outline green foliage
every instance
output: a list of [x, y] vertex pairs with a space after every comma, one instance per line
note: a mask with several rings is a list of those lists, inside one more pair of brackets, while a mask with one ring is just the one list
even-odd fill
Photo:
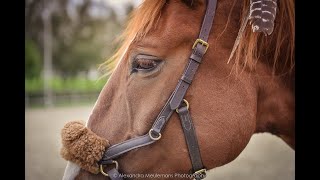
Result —
[[[92, 80], [80, 78], [71, 78], [63, 79], [58, 77], [54, 77], [49, 83], [50, 87], [51, 87], [53, 92], [56, 93], [73, 93], [96, 92], [100, 92], [106, 82], [106, 81], [102, 79], [100, 80]], [[25, 79], [25, 89], [26, 93], [31, 94], [37, 94], [35, 93], [41, 94], [43, 91], [44, 84], [43, 79], [38, 78], [35, 78], [31, 79]]]
[[33, 41], [29, 39], [26, 39], [25, 42], [25, 74], [26, 78], [32, 78], [39, 77], [41, 72], [42, 67], [41, 56], [39, 50], [39, 49]]
[[87, 71], [92, 67], [97, 68], [98, 64], [102, 63], [102, 59], [100, 55], [102, 50], [101, 45], [86, 39], [80, 39], [73, 42], [73, 44], [67, 46], [62, 41], [56, 42], [56, 46], [54, 56], [54, 67], [60, 75], [64, 77], [68, 77], [78, 75], [76, 74], [80, 72]]
[[[43, 78], [41, 74], [43, 66], [42, 51], [44, 48], [44, 30], [47, 29], [48, 34], [52, 37], [50, 42], [52, 46], [52, 70], [54, 78], [49, 83], [53, 93], [74, 93], [99, 92], [105, 83], [105, 80], [96, 81], [78, 77], [87, 73], [92, 69], [97, 69], [99, 65], [112, 55], [118, 44], [113, 42], [123, 28], [124, 22], [119, 20], [115, 11], [108, 3], [103, 3], [97, 4], [98, 2], [94, 0], [75, 1], [73, 0], [60, 0], [50, 1], [37, 0], [33, 1], [27, 1], [25, 9], [25, 69], [26, 73], [25, 82], [25, 91], [29, 94], [43, 95]], [[45, 10], [51, 11], [49, 18], [45, 22], [43, 16]], [[130, 4], [127, 8], [128, 14], [133, 8]], [[48, 28], [44, 28], [46, 24]]]
[[[43, 36], [44, 30], [43, 11], [51, 8], [49, 22], [51, 29], [50, 34], [52, 38], [52, 62], [53, 72], [55, 76], [61, 76], [65, 78], [74, 77], [81, 73], [88, 72], [91, 68], [96, 68], [108, 58], [112, 55], [115, 45], [111, 43], [120, 32], [122, 28], [123, 23], [119, 22], [115, 13], [111, 6], [105, 3], [99, 3], [94, 0], [75, 1], [71, 0], [41, 1], [31, 1], [26, 4], [25, 29], [25, 35], [28, 39], [32, 39], [35, 46], [29, 45], [30, 43], [26, 41], [28, 52], [25, 56], [30, 56], [28, 62], [26, 69], [29, 74], [27, 76], [28, 79], [40, 76], [38, 69], [42, 67], [41, 61], [35, 60], [34, 54], [39, 54], [34, 47], [39, 47], [43, 50], [44, 41]], [[93, 10], [99, 7], [99, 12], [105, 12], [98, 15], [92, 15]]]

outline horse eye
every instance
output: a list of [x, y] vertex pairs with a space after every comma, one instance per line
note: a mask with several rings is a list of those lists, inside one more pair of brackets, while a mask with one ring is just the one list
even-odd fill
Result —
[[137, 56], [136, 56], [132, 64], [132, 72], [143, 71], [151, 71], [157, 67], [160, 64], [161, 60], [156, 57], [147, 55], [139, 55]]

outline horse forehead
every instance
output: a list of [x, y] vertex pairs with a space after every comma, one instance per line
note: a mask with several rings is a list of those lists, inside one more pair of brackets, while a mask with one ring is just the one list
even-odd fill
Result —
[[188, 8], [187, 6], [180, 2], [181, 3], [172, 3], [168, 4], [168, 6], [164, 8], [160, 16], [158, 21], [155, 25], [155, 28], [151, 31], [143, 38], [135, 42], [136, 45], [142, 47], [165, 48], [171, 48], [175, 46], [180, 43], [193, 41], [197, 36], [200, 30], [204, 10], [202, 14], [200, 6], [197, 10]]
[[180, 2], [181, 3], [175, 3], [169, 4], [168, 8], [166, 8], [165, 7], [163, 17], [164, 15], [166, 20], [167, 18], [167, 24], [166, 22], [167, 27], [166, 29], [172, 30], [179, 31], [179, 35], [181, 33], [188, 34], [190, 37], [190, 33], [196, 35], [199, 33], [203, 16], [205, 12], [205, 6], [199, 6], [195, 9], [192, 9], [188, 7], [184, 4]]

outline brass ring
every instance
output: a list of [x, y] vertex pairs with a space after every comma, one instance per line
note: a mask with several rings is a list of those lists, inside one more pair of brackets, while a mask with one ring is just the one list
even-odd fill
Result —
[[[189, 104], [187, 100], [185, 99], [183, 99], [183, 102], [186, 104], [187, 108], [188, 110], [189, 108]], [[179, 113], [178, 107], [176, 110], [177, 113]]]
[[[103, 169], [103, 165], [101, 163], [100, 166], [100, 170], [101, 174], [103, 174], [105, 176], [109, 177], [108, 173], [105, 173]], [[116, 165], [115, 166], [116, 170], [118, 170], [118, 162], [113, 160], [112, 163]]]
[[151, 139], [156, 141], [160, 139], [161, 137], [161, 133], [158, 133], [158, 137], [156, 137], [156, 138], [152, 136], [152, 133], [153, 129], [150, 129], [149, 132], [149, 136]]
[[204, 168], [202, 169], [201, 169], [197, 171], [192, 174], [194, 178], [199, 175], [202, 174], [202, 176], [205, 176], [206, 175], [206, 171], [208, 171]]

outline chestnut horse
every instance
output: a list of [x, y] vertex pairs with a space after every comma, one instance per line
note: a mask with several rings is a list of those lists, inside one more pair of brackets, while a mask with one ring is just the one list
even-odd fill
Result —
[[[279, 0], [273, 33], [269, 35], [253, 32], [250, 24], [245, 22], [250, 6], [250, 0], [218, 0], [213, 25], [208, 42], [210, 46], [185, 97], [191, 105], [190, 111], [195, 127], [204, 166], [210, 169], [221, 166], [230, 162], [238, 156], [246, 146], [254, 133], [269, 132], [283, 139], [291, 148], [295, 149], [295, 144], [294, 53], [294, 0]], [[206, 7], [205, 0], [145, 0], [134, 12], [122, 37], [122, 45], [113, 57], [105, 63], [107, 68], [115, 68], [107, 83], [101, 92], [87, 123], [87, 127], [100, 136], [109, 140], [110, 144], [115, 144], [134, 137], [146, 134], [152, 125], [154, 120], [174, 89], [187, 64], [192, 46], [199, 33]], [[162, 134], [162, 139], [151, 145], [139, 148], [129, 152], [117, 159], [122, 173], [129, 174], [157, 173], [161, 174], [188, 173], [191, 167], [188, 151], [178, 115], [174, 113], [171, 117]], [[77, 165], [69, 162], [65, 171], [64, 179], [105, 179], [101, 174], [95, 175], [80, 169]]]

